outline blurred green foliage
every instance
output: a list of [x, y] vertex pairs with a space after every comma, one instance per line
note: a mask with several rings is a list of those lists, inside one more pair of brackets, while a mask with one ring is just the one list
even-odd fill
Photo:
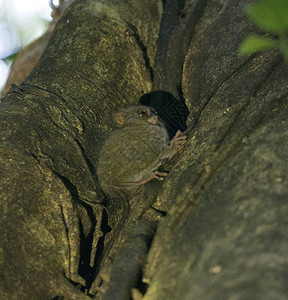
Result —
[[20, 51], [20, 50], [2, 59], [6, 64], [12, 63], [15, 59]]
[[248, 16], [259, 28], [264, 30], [271, 34], [275, 35], [276, 37], [272, 39], [272, 38], [265, 37], [254, 34], [250, 34], [242, 43], [238, 52], [242, 55], [250, 54], [258, 52], [264, 50], [274, 48], [278, 48], [283, 55], [286, 62], [288, 62], [288, 40], [287, 36], [288, 28], [288, 0], [262, 0], [248, 6], [246, 12]]
[[0, 96], [1, 94], [1, 90], [7, 79], [9, 68], [15, 59], [19, 52], [35, 39], [42, 35], [49, 25], [51, 19], [50, 15], [52, 10], [49, 6], [49, 0], [27, 0], [23, 1], [19, 0], [0, 0]]

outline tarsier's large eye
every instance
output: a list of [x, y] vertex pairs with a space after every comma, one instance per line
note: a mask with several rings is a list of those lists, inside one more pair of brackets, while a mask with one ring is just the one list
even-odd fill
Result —
[[146, 116], [147, 114], [148, 113], [144, 110], [140, 109], [137, 111], [138, 115], [142, 117], [142, 116]]

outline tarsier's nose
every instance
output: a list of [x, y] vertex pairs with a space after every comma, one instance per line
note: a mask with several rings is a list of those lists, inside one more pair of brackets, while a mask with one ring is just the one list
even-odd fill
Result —
[[156, 125], [158, 122], [158, 116], [157, 115], [153, 115], [147, 119], [147, 122], [151, 124]]

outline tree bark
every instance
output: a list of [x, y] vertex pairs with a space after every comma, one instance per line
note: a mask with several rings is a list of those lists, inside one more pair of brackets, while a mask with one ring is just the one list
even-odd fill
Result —
[[[244, 8], [250, 1], [243, 0], [207, 1], [156, 0], [132, 1], [113, 0], [103, 1], [82, 0], [74, 2], [57, 24], [45, 52], [27, 79], [17, 88], [13, 87], [1, 101], [0, 108], [1, 151], [0, 228], [0, 298], [9, 299], [130, 299], [132, 293], [134, 299], [172, 299], [287, 299], [287, 207], [286, 200], [288, 192], [287, 171], [288, 122], [287, 117], [287, 67], [278, 51], [269, 51], [248, 57], [239, 57], [237, 50], [244, 37], [254, 29], [245, 16]], [[122, 202], [106, 199], [97, 183], [97, 157], [103, 141], [112, 128], [112, 113], [125, 105], [136, 104], [145, 93], [159, 91], [172, 94], [178, 104], [185, 102], [190, 111], [187, 124], [188, 141], [183, 151], [162, 167], [170, 172], [163, 183], [153, 182], [146, 184], [130, 202], [130, 211], [122, 227], [117, 226], [125, 209]]]

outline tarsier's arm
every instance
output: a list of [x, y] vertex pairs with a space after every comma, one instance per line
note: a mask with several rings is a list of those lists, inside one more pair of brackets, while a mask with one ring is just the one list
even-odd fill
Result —
[[182, 135], [181, 137], [181, 132], [182, 131], [178, 130], [173, 138], [168, 145], [163, 151], [161, 159], [163, 159], [167, 158], [171, 159], [173, 155], [174, 155], [183, 148], [185, 143], [186, 143], [187, 136], [186, 135]]
[[[188, 136], [184, 135], [181, 136], [181, 132], [182, 131], [178, 130], [173, 138], [166, 148], [164, 150], [162, 154], [161, 159], [163, 159], [167, 158], [171, 159], [171, 157], [183, 148], [186, 142], [187, 137]], [[156, 170], [152, 172], [149, 176], [139, 181], [131, 182], [126, 182], [122, 183], [122, 187], [129, 186], [137, 186], [142, 185], [148, 182], [153, 179], [162, 180], [163, 180], [166, 175], [167, 177], [167, 172], [160, 172]]]

